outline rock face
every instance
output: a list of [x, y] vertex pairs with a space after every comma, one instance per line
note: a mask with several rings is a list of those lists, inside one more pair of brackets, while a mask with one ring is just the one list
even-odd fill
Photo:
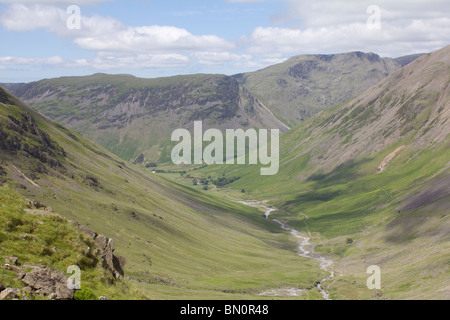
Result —
[[26, 275], [22, 281], [31, 288], [37, 294], [45, 296], [50, 297], [57, 300], [72, 300], [74, 297], [74, 290], [68, 289], [67, 284], [68, 277], [63, 274], [60, 271], [48, 268], [36, 268], [36, 269], [26, 274]]
[[0, 300], [12, 300], [21, 295], [21, 291], [19, 289], [13, 288], [7, 288], [0, 292]]
[[93, 240], [94, 240], [97, 247], [98, 252], [101, 256], [103, 267], [111, 272], [115, 279], [119, 279], [119, 278], [124, 276], [124, 267], [126, 263], [126, 258], [114, 255], [115, 248], [113, 240], [86, 227], [74, 221], [69, 221], [73, 224], [78, 227], [80, 231], [87, 235]]
[[112, 272], [113, 276], [117, 279], [124, 275], [124, 271], [123, 270], [126, 262], [125, 258], [116, 256], [114, 254], [115, 249], [113, 239], [110, 239], [105, 236], [100, 234], [94, 239], [99, 249], [102, 260], [103, 266], [105, 268]]

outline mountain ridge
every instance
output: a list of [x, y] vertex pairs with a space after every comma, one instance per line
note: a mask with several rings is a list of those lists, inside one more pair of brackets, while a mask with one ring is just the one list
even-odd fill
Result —
[[[335, 55], [303, 55], [290, 58], [287, 62], [252, 73], [230, 76], [201, 74], [149, 79], [144, 79], [129, 75], [108, 75], [101, 73], [83, 77], [65, 77], [43, 80], [27, 84], [10, 86], [14, 93], [54, 120], [76, 130], [105, 147], [110, 151], [128, 161], [137, 161], [142, 165], [149, 163], [170, 163], [170, 132], [178, 128], [187, 128], [191, 130], [193, 121], [203, 120], [205, 128], [230, 129], [279, 129], [283, 132], [322, 109], [348, 100], [400, 67], [393, 59], [382, 58], [372, 53], [353, 52]], [[323, 76], [331, 70], [348, 81], [335, 80], [323, 82]], [[273, 76], [268, 76], [264, 73], [275, 69], [276, 80], [273, 84]], [[344, 59], [346, 64], [345, 68], [336, 68]], [[274, 89], [278, 90], [272, 99], [268, 97]], [[356, 87], [345, 88], [352, 82], [358, 83]], [[252, 85], [255, 76], [258, 87]], [[281, 102], [274, 105], [273, 99]], [[347, 76], [342, 74], [346, 67]], [[366, 82], [357, 79], [368, 78]], [[329, 85], [333, 90], [324, 89]]]

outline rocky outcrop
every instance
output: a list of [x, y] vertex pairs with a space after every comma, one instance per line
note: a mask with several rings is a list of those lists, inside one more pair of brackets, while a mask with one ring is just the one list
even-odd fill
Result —
[[103, 267], [111, 272], [115, 279], [119, 279], [119, 278], [124, 276], [124, 269], [126, 262], [126, 258], [114, 255], [115, 248], [113, 240], [86, 227], [74, 221], [69, 221], [74, 225], [82, 232], [90, 237], [95, 243], [97, 247], [97, 252], [101, 257]]
[[69, 289], [67, 285], [68, 277], [59, 271], [49, 268], [36, 268], [36, 269], [26, 274], [22, 281], [31, 288], [32, 292], [36, 294], [48, 297], [51, 299], [60, 300], [72, 300], [74, 297], [74, 290]]
[[100, 234], [94, 239], [97, 245], [102, 259], [103, 267], [109, 270], [113, 275], [117, 279], [124, 275], [124, 267], [126, 263], [126, 259], [123, 257], [119, 257], [114, 255], [115, 248], [114, 246], [113, 239], [108, 238], [105, 236]]
[[11, 300], [15, 299], [21, 295], [21, 291], [19, 289], [13, 288], [6, 288], [0, 292], [0, 300]]
[[39, 266], [28, 266], [34, 269], [26, 274], [21, 268], [7, 264], [2, 266], [2, 269], [10, 271], [16, 272], [17, 276], [17, 280], [20, 280], [27, 286], [21, 290], [16, 288], [7, 288], [0, 284], [0, 300], [16, 300], [20, 298], [23, 300], [30, 300], [29, 295], [33, 296], [38, 295], [47, 297], [52, 300], [72, 300], [74, 297], [74, 290], [68, 288], [68, 277], [59, 271], [47, 267]]

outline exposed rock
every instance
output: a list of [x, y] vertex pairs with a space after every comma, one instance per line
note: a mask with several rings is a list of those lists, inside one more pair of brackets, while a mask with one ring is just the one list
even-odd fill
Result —
[[19, 289], [13, 288], [8, 288], [0, 292], [0, 300], [12, 300], [16, 298], [18, 296], [20, 296], [21, 292]]
[[68, 277], [63, 274], [60, 271], [48, 268], [36, 268], [36, 269], [26, 274], [25, 278], [22, 281], [33, 289], [35, 294], [46, 296], [50, 298], [50, 295], [53, 299], [60, 300], [72, 300], [74, 296], [74, 291], [67, 288], [67, 283]]
[[21, 279], [25, 276], [25, 272], [23, 270], [18, 267], [7, 264], [3, 265], [2, 264], [1, 268], [6, 270], [16, 272], [18, 279]]
[[30, 301], [31, 300], [26, 294], [22, 293], [22, 300], [25, 301]]
[[30, 208], [43, 209], [47, 208], [48, 207], [44, 204], [38, 201], [34, 200], [27, 199], [28, 205]]
[[132, 218], [137, 219], [138, 219], [138, 218], [137, 214], [133, 211], [132, 211], [129, 213]]
[[71, 223], [75, 226], [82, 232], [87, 235], [94, 240], [98, 235], [96, 232], [86, 227], [75, 221], [68, 221]]
[[114, 268], [118, 273], [120, 276], [124, 276], [124, 268], [126, 264], [126, 258], [121, 256], [115, 256], [114, 254], [113, 258], [113, 262]]
[[113, 239], [108, 238], [105, 236], [100, 234], [94, 239], [97, 245], [102, 259], [103, 267], [107, 269], [112, 272], [113, 276], [117, 279], [124, 275], [124, 271], [123, 270], [126, 262], [125, 258], [115, 256], [114, 253], [115, 249]]
[[[97, 247], [98, 252], [101, 256], [103, 267], [110, 271], [116, 279], [117, 279], [124, 275], [124, 267], [126, 263], [126, 259], [124, 257], [116, 256], [114, 254], [115, 249], [113, 240], [86, 227], [82, 225], [75, 221], [68, 221], [77, 227], [80, 231], [87, 235], [93, 240], [94, 240]], [[86, 252], [90, 252], [90, 248], [88, 248]]]
[[7, 264], [13, 265], [17, 265], [18, 260], [19, 258], [13, 255], [14, 256], [9, 257], [5, 257], [5, 260]]

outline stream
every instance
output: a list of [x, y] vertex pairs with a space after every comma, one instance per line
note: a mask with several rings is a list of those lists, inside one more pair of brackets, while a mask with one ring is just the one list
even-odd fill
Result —
[[[330, 273], [330, 275], [321, 280], [317, 285], [317, 287], [322, 296], [326, 300], [331, 300], [328, 293], [321, 287], [323, 283], [334, 278], [334, 272], [331, 268], [333, 264], [333, 261], [322, 256], [314, 251], [314, 245], [310, 243], [310, 238], [302, 235], [300, 232], [292, 228], [287, 223], [274, 219], [272, 221], [278, 224], [284, 230], [288, 231], [292, 236], [296, 237], [299, 241], [297, 254], [302, 257], [317, 260], [320, 264], [320, 269]], [[302, 289], [292, 288], [286, 289], [274, 289], [262, 293], [259, 295], [278, 296], [300, 296], [303, 291]], [[269, 219], [271, 213], [279, 210], [273, 207], [268, 207], [263, 205], [258, 201], [237, 201], [237, 202], [245, 205], [264, 209], [266, 219]]]

